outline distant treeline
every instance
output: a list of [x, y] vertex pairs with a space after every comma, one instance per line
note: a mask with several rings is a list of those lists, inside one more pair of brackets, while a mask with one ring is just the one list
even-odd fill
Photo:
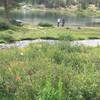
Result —
[[[100, 0], [8, 0], [8, 1], [12, 1], [16, 3], [16, 4], [19, 3], [23, 2], [32, 4], [33, 5], [42, 5], [48, 8], [52, 8], [65, 7], [70, 7], [72, 5], [76, 5], [80, 8], [85, 9], [91, 4], [94, 4], [95, 6], [100, 8]], [[7, 0], [0, 0], [0, 4], [3, 4], [1, 3], [6, 1]]]
[[[46, 7], [52, 8], [65, 7], [70, 7], [72, 5], [76, 5], [83, 9], [85, 9], [90, 5], [88, 4], [93, 4], [98, 7], [100, 7], [100, 0], [21, 0], [22, 1], [26, 1], [24, 2], [31, 3], [33, 5], [44, 5]], [[19, 1], [21, 1], [19, 0], [17, 0]]]

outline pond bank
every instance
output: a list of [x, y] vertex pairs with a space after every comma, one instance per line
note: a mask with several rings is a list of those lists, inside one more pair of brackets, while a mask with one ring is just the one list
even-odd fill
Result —
[[[53, 44], [61, 42], [62, 41], [56, 40], [47, 40], [41, 39], [37, 39], [35, 40], [29, 40], [19, 41], [14, 43], [4, 44], [0, 44], [0, 49], [4, 49], [13, 47], [17, 47], [22, 48], [26, 47], [31, 43], [42, 43], [40, 42], [45, 43]], [[95, 47], [100, 45], [100, 39], [97, 39], [93, 40], [82, 40], [72, 41], [71, 44], [74, 45], [81, 45], [88, 46]]]

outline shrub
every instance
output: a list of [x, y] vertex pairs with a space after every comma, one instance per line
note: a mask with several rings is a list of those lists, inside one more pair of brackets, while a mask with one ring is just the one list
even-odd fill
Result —
[[81, 29], [81, 27], [77, 27], [77, 29]]
[[6, 30], [10, 28], [9, 24], [5, 21], [4, 20], [0, 20], [0, 30]]
[[70, 29], [70, 27], [66, 27], [66, 29]]
[[78, 40], [84, 40], [86, 38], [79, 37]]
[[52, 40], [58, 40], [58, 38], [54, 37], [41, 37], [41, 39]]
[[100, 37], [94, 37], [96, 36], [92, 37], [88, 37], [88, 39], [100, 39]]
[[39, 23], [38, 26], [45, 27], [53, 27], [53, 25], [49, 23]]
[[4, 40], [0, 40], [0, 43], [6, 43], [6, 41]]

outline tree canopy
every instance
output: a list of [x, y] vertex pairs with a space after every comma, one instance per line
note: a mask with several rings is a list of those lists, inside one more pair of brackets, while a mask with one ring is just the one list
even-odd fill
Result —
[[[67, 7], [71, 5], [79, 5], [80, 4], [83, 9], [88, 8], [86, 7], [90, 4], [93, 4], [99, 7], [100, 7], [100, 0], [23, 0], [24, 2], [28, 2], [34, 5], [36, 4], [40, 5], [41, 4], [45, 5], [47, 7], [66, 7], [67, 5]], [[21, 1], [19, 1], [19, 2], [20, 2]], [[18, 1], [18, 0], [17, 0], [17, 1]]]
[[[23, 2], [32, 4], [33, 5], [44, 5], [46, 7], [52, 8], [55, 7], [53, 8], [62, 7], [69, 7], [71, 5], [81, 5], [81, 6], [82, 9], [86, 9], [87, 8], [89, 4], [94, 4], [96, 6], [100, 7], [100, 0], [8, 0], [11, 5], [11, 2], [14, 7], [15, 5], [15, 4]], [[3, 4], [1, 3], [8, 1], [6, 0], [0, 0], [0, 4]]]

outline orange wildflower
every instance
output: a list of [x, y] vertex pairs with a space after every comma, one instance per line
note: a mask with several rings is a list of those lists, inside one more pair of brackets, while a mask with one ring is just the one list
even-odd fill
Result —
[[15, 79], [16, 79], [16, 81], [22, 80], [21, 79], [21, 77], [17, 75]]

